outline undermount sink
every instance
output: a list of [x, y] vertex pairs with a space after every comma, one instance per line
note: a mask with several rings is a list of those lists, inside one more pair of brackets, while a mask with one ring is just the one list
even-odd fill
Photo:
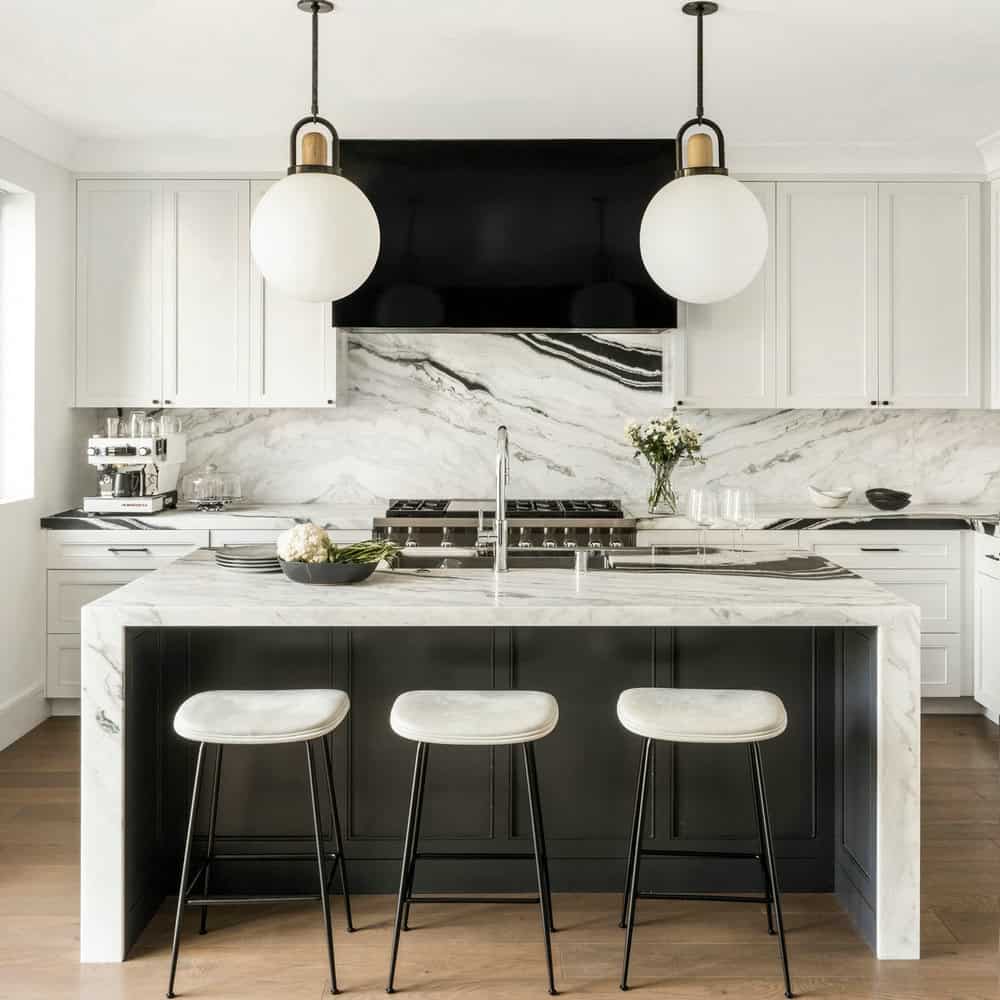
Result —
[[[480, 554], [466, 550], [454, 552], [438, 549], [431, 552], [423, 551], [414, 552], [404, 549], [399, 554], [399, 567], [413, 569], [493, 569], [493, 554]], [[574, 569], [576, 562], [577, 549], [538, 549], [528, 550], [508, 549], [507, 564], [509, 569], [524, 568], [551, 568]], [[605, 562], [601, 552], [588, 553], [589, 568], [601, 568]]]

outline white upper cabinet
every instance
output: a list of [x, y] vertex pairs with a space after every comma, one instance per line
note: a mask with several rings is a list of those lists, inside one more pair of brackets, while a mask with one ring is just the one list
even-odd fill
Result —
[[774, 224], [775, 188], [774, 183], [752, 182], [746, 185], [760, 200], [769, 222], [769, 251], [762, 270], [747, 289], [730, 299], [710, 305], [678, 303], [678, 330], [667, 334], [666, 368], [664, 382], [667, 405], [682, 407], [772, 408], [776, 405], [774, 373], [775, 336], [775, 228]]
[[980, 185], [975, 183], [907, 183], [879, 184], [879, 403], [904, 408], [976, 408], [982, 405], [981, 216]]
[[[331, 304], [306, 302], [290, 298], [268, 284], [257, 269], [253, 266], [251, 279], [250, 405], [274, 407], [314, 407], [335, 405], [337, 397], [338, 374], [343, 375], [342, 353], [346, 336], [333, 329]], [[251, 202], [254, 207], [273, 181], [264, 180], [251, 182]]]
[[77, 192], [77, 343], [76, 402], [82, 406], [148, 406], [162, 400], [163, 204], [161, 182], [153, 180], [79, 181]]
[[779, 408], [845, 408], [870, 407], [877, 398], [877, 291], [876, 287], [877, 207], [876, 185], [868, 183], [778, 183], [777, 188], [777, 279], [776, 398]]
[[163, 403], [186, 407], [246, 405], [249, 399], [248, 373], [250, 332], [249, 317], [250, 256], [249, 249], [250, 186], [247, 180], [164, 181]]

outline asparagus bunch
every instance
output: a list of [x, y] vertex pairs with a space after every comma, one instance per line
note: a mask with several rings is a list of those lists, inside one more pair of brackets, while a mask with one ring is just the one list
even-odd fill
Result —
[[364, 564], [377, 563], [384, 560], [389, 566], [395, 566], [400, 548], [392, 542], [372, 540], [366, 540], [339, 546], [331, 542], [328, 561], [332, 563], [351, 564]]

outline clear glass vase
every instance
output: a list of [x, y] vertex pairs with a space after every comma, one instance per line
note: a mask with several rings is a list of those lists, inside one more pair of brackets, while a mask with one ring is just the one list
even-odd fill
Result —
[[677, 462], [650, 465], [652, 477], [647, 499], [648, 503], [648, 512], [652, 514], [672, 516], [677, 514], [677, 495], [671, 481]]

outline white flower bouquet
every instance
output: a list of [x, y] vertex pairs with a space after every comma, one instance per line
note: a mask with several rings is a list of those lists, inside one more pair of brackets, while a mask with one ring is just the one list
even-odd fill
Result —
[[651, 467], [653, 477], [648, 497], [648, 509], [650, 513], [662, 513], [675, 514], [677, 510], [677, 496], [671, 481], [674, 468], [683, 461], [698, 465], [705, 461], [701, 454], [702, 434], [692, 426], [681, 424], [675, 416], [667, 418], [654, 418], [644, 424], [633, 420], [626, 423], [625, 430], [626, 438], [635, 449], [635, 457], [643, 456]]

